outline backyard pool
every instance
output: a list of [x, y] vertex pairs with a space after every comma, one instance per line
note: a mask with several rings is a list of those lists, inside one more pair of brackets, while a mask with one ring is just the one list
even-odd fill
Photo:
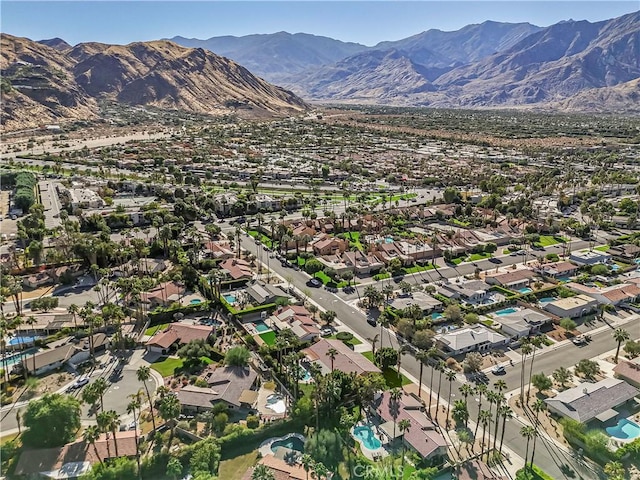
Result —
[[261, 321], [258, 321], [253, 324], [255, 328], [258, 333], [262, 333], [271, 330], [265, 323]]
[[511, 307], [509, 308], [503, 309], [495, 312], [496, 315], [505, 315], [517, 312], [519, 310], [516, 308]]
[[190, 304], [194, 305], [202, 303], [200, 299], [192, 299], [190, 302]]
[[311, 374], [308, 370], [303, 367], [301, 367], [301, 369], [299, 377], [300, 381], [306, 383], [310, 382], [312, 378]]
[[[7, 354], [6, 359], [7, 357], [6, 364], [7, 368], [12, 366], [21, 362], [23, 358], [25, 358], [37, 352], [39, 350], [36, 348], [31, 348], [19, 353], [11, 355], [12, 354]], [[4, 367], [5, 363], [6, 362], [2, 361], [0, 367]]]
[[441, 318], [444, 316], [440, 313], [432, 313], [431, 316], [432, 320], [436, 320]]
[[525, 287], [526, 288], [522, 288], [518, 289], [519, 292], [524, 294], [529, 293], [531, 293], [533, 290], [531, 288]]
[[360, 426], [354, 427], [353, 432], [353, 436], [356, 440], [360, 441], [363, 446], [370, 450], [374, 450], [379, 449], [382, 445], [380, 439], [376, 437], [370, 425]]
[[605, 430], [609, 436], [619, 439], [624, 440], [632, 440], [636, 438], [640, 437], [640, 426], [633, 422], [625, 418], [618, 420], [616, 425], [610, 427], [606, 427]]
[[223, 295], [224, 299], [231, 305], [235, 304], [237, 300], [235, 295], [230, 294], [227, 294]]
[[285, 448], [290, 450], [294, 450], [300, 452], [304, 452], [304, 441], [296, 436], [290, 436], [290, 437], [279, 440], [274, 441], [271, 445], [271, 449], [275, 454], [279, 448]]
[[42, 338], [38, 336], [15, 336], [8, 341], [7, 344], [12, 346], [17, 345], [27, 344], [31, 344], [37, 339]]
[[394, 242], [394, 239], [391, 237], [386, 237], [385, 239], [385, 243], [389, 244]]
[[544, 297], [542, 298], [541, 298], [537, 301], [541, 304], [544, 304], [553, 302], [557, 299], [553, 297]]

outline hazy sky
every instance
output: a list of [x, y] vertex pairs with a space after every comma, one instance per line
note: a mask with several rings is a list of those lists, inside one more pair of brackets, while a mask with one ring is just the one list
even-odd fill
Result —
[[168, 38], [178, 35], [205, 39], [213, 36], [230, 35], [240, 36], [254, 33], [303, 32], [371, 45], [384, 40], [396, 40], [433, 28], [444, 30], [456, 30], [468, 24], [491, 20], [507, 22], [529, 22], [543, 27], [567, 19], [597, 21], [619, 16], [639, 9], [639, 1], [518, 1], [386, 1], [286, 1], [282, 2], [260, 1], [199, 1], [193, 2], [171, 1], [139, 1], [127, 2], [105, 1], [38, 2], [2, 0], [0, 4], [1, 32], [38, 40], [59, 37], [72, 44], [89, 41], [124, 44], [129, 42]]

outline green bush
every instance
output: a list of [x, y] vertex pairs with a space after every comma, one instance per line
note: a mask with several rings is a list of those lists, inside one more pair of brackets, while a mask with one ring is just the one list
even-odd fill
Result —
[[248, 415], [246, 419], [246, 423], [247, 427], [251, 429], [255, 429], [259, 427], [260, 423], [259, 419], [257, 416], [253, 415]]
[[353, 333], [341, 331], [343, 332], [338, 332], [336, 335], [336, 339], [343, 341], [343, 342], [352, 340], [354, 336], [353, 337]]

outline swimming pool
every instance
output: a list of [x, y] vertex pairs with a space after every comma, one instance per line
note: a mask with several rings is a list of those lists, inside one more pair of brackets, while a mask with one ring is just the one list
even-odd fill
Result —
[[385, 243], [389, 244], [394, 242], [394, 239], [391, 237], [386, 237], [385, 239]]
[[376, 437], [370, 425], [366, 425], [362, 426], [358, 426], [353, 429], [353, 436], [356, 440], [360, 441], [363, 446], [370, 450], [374, 450], [379, 449], [382, 445], [380, 439]]
[[[12, 366], [21, 362], [23, 358], [25, 358], [37, 352], [39, 350], [33, 347], [21, 352], [10, 356], [8, 353], [6, 363], [7, 368]], [[0, 362], [0, 368], [4, 368], [5, 362]]]
[[533, 290], [531, 288], [525, 287], [526, 288], [522, 288], [518, 289], [519, 292], [524, 294], [529, 293], [531, 293]]
[[556, 298], [552, 297], [543, 297], [538, 300], [539, 303], [542, 304], [550, 303], [556, 300]]
[[223, 295], [224, 299], [230, 304], [235, 304], [237, 300], [235, 295], [230, 294], [227, 294]]
[[511, 307], [509, 308], [503, 309], [495, 312], [496, 315], [505, 315], [517, 312], [518, 310], [518, 309]]
[[636, 438], [640, 437], [640, 426], [633, 422], [625, 418], [618, 420], [616, 425], [610, 427], [606, 427], [605, 430], [609, 436], [619, 439], [624, 440], [632, 440]]
[[258, 321], [254, 323], [254, 326], [257, 332], [262, 333], [270, 330], [270, 326], [269, 328], [265, 323], [261, 321]]
[[42, 338], [38, 336], [16, 336], [12, 338], [7, 342], [7, 345], [12, 345], [10, 346], [25, 344], [31, 344], [37, 339]]
[[432, 320], [436, 320], [441, 318], [444, 316], [440, 313], [432, 313], [431, 316]]
[[302, 369], [299, 376], [300, 381], [307, 383], [310, 381], [312, 377], [309, 371], [303, 367], [301, 367]]

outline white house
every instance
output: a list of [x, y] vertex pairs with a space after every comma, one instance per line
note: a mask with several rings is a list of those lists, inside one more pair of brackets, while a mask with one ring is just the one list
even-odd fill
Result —
[[552, 314], [562, 318], [578, 318], [587, 315], [596, 311], [598, 303], [595, 299], [583, 294], [571, 297], [563, 298], [545, 304], [543, 308]]
[[465, 327], [439, 334], [434, 337], [436, 343], [443, 353], [453, 356], [473, 351], [484, 352], [505, 345], [509, 341], [506, 337], [482, 325], [476, 325], [472, 327]]

